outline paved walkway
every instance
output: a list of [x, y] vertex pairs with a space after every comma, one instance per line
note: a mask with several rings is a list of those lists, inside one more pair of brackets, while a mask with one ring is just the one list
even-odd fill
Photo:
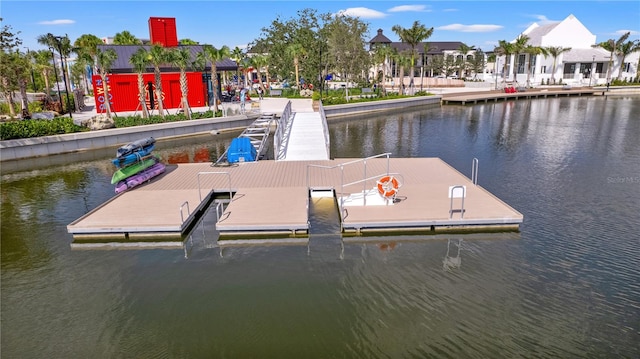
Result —
[[[246, 103], [246, 112], [263, 113], [274, 113], [279, 116], [284, 109], [288, 101], [292, 101], [292, 112], [312, 112], [312, 99], [265, 98], [262, 100], [254, 100]], [[75, 112], [71, 114], [75, 124], [79, 124], [83, 121], [97, 115], [95, 108], [94, 98], [89, 96], [85, 96], [85, 108], [80, 112]], [[228, 116], [236, 115], [241, 113], [239, 102], [228, 103], [224, 102], [218, 107]], [[114, 116], [123, 116], [141, 115], [141, 111], [125, 111], [121, 112], [116, 112]], [[194, 107], [191, 112], [204, 112], [211, 109], [208, 107]], [[168, 109], [169, 114], [175, 114], [178, 109]], [[156, 110], [154, 113], [157, 114]]]

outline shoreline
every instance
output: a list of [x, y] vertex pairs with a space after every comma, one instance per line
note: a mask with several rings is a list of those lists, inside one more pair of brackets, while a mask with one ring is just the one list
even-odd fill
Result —
[[[289, 100], [292, 104], [292, 111], [302, 112], [313, 111], [311, 99], [268, 98], [258, 101], [253, 101], [245, 114], [239, 114], [239, 104], [222, 104], [223, 112], [232, 116], [121, 128], [31, 138], [0, 141], [0, 163], [8, 164], [12, 161], [16, 161], [83, 152], [117, 147], [142, 137], [153, 137], [157, 139], [169, 139], [238, 130], [249, 125], [262, 113], [271, 113], [280, 114]], [[485, 88], [456, 88], [438, 89], [439, 94], [414, 98], [387, 100], [328, 106], [324, 107], [327, 117], [342, 117], [402, 109], [433, 104], [441, 105], [442, 101], [449, 97], [472, 93], [476, 94], [488, 92], [493, 93], [502, 92]], [[602, 96], [640, 95], [640, 87], [618, 87], [607, 90], [603, 88]], [[83, 112], [72, 114], [74, 121], [82, 121], [98, 114], [90, 102]], [[206, 111], [208, 107], [192, 108], [193, 112]], [[547, 89], [534, 89], [527, 92], [539, 92]], [[127, 111], [118, 115], [130, 115]]]

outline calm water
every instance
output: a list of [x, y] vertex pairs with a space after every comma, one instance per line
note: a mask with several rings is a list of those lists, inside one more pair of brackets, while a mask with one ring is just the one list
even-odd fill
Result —
[[[524, 214], [525, 220], [518, 235], [390, 237], [379, 243], [340, 244], [334, 217], [324, 209], [333, 204], [315, 200], [310, 246], [275, 246], [220, 249], [216, 246], [213, 215], [207, 215], [181, 250], [71, 250], [66, 225], [112, 196], [110, 153], [98, 153], [77, 163], [2, 174], [1, 279], [1, 354], [8, 358], [395, 358], [640, 357], [640, 97], [609, 98], [587, 97], [512, 102], [462, 107], [449, 106], [391, 116], [358, 118], [331, 123], [332, 154], [336, 157], [362, 157], [390, 151], [396, 157], [440, 157], [468, 176], [472, 158], [479, 158], [479, 183]], [[162, 156], [174, 161], [215, 159], [233, 135], [214, 138], [206, 137], [159, 145]]]

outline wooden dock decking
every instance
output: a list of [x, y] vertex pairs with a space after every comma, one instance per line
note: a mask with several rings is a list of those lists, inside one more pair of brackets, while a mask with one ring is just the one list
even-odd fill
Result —
[[490, 101], [496, 102], [499, 100], [509, 100], [541, 98], [571, 96], [580, 96], [584, 95], [589, 96], [603, 92], [603, 90], [597, 90], [590, 88], [577, 88], [573, 89], [548, 90], [546, 89], [538, 90], [529, 90], [521, 92], [509, 93], [498, 91], [491, 91], [467, 93], [451, 94], [444, 96], [441, 101], [444, 104], [460, 104], [465, 105], [469, 103], [474, 104], [481, 102], [486, 103]]
[[[402, 182], [396, 201], [388, 205], [346, 206], [340, 210], [344, 232], [363, 233], [370, 231], [436, 230], [453, 228], [492, 229], [507, 227], [516, 230], [524, 218], [521, 214], [481, 187], [475, 185], [466, 177], [438, 158], [376, 158], [367, 160], [365, 164], [353, 159], [340, 159], [317, 161], [263, 161], [244, 163], [229, 167], [213, 167], [208, 163], [181, 164], [167, 167], [167, 172], [148, 183], [116, 196], [67, 226], [75, 241], [111, 237], [123, 240], [148, 239], [182, 236], [192, 223], [196, 222], [216, 196], [231, 192], [234, 196], [215, 225], [221, 236], [237, 236], [270, 233], [291, 234], [308, 233], [308, 215], [309, 189], [333, 189], [338, 198], [375, 188], [377, 178], [386, 172], [397, 173]], [[450, 215], [449, 187], [455, 185], [466, 186], [465, 210], [463, 217], [459, 211]], [[363, 179], [365, 168], [369, 180], [348, 186], [342, 185]], [[454, 207], [460, 207], [461, 200], [454, 197]]]

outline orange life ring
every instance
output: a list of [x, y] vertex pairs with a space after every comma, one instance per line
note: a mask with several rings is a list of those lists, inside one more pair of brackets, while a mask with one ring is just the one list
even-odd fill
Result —
[[393, 197], [397, 192], [399, 185], [398, 181], [395, 177], [391, 176], [384, 176], [377, 181], [377, 187], [380, 194], [386, 198]]

